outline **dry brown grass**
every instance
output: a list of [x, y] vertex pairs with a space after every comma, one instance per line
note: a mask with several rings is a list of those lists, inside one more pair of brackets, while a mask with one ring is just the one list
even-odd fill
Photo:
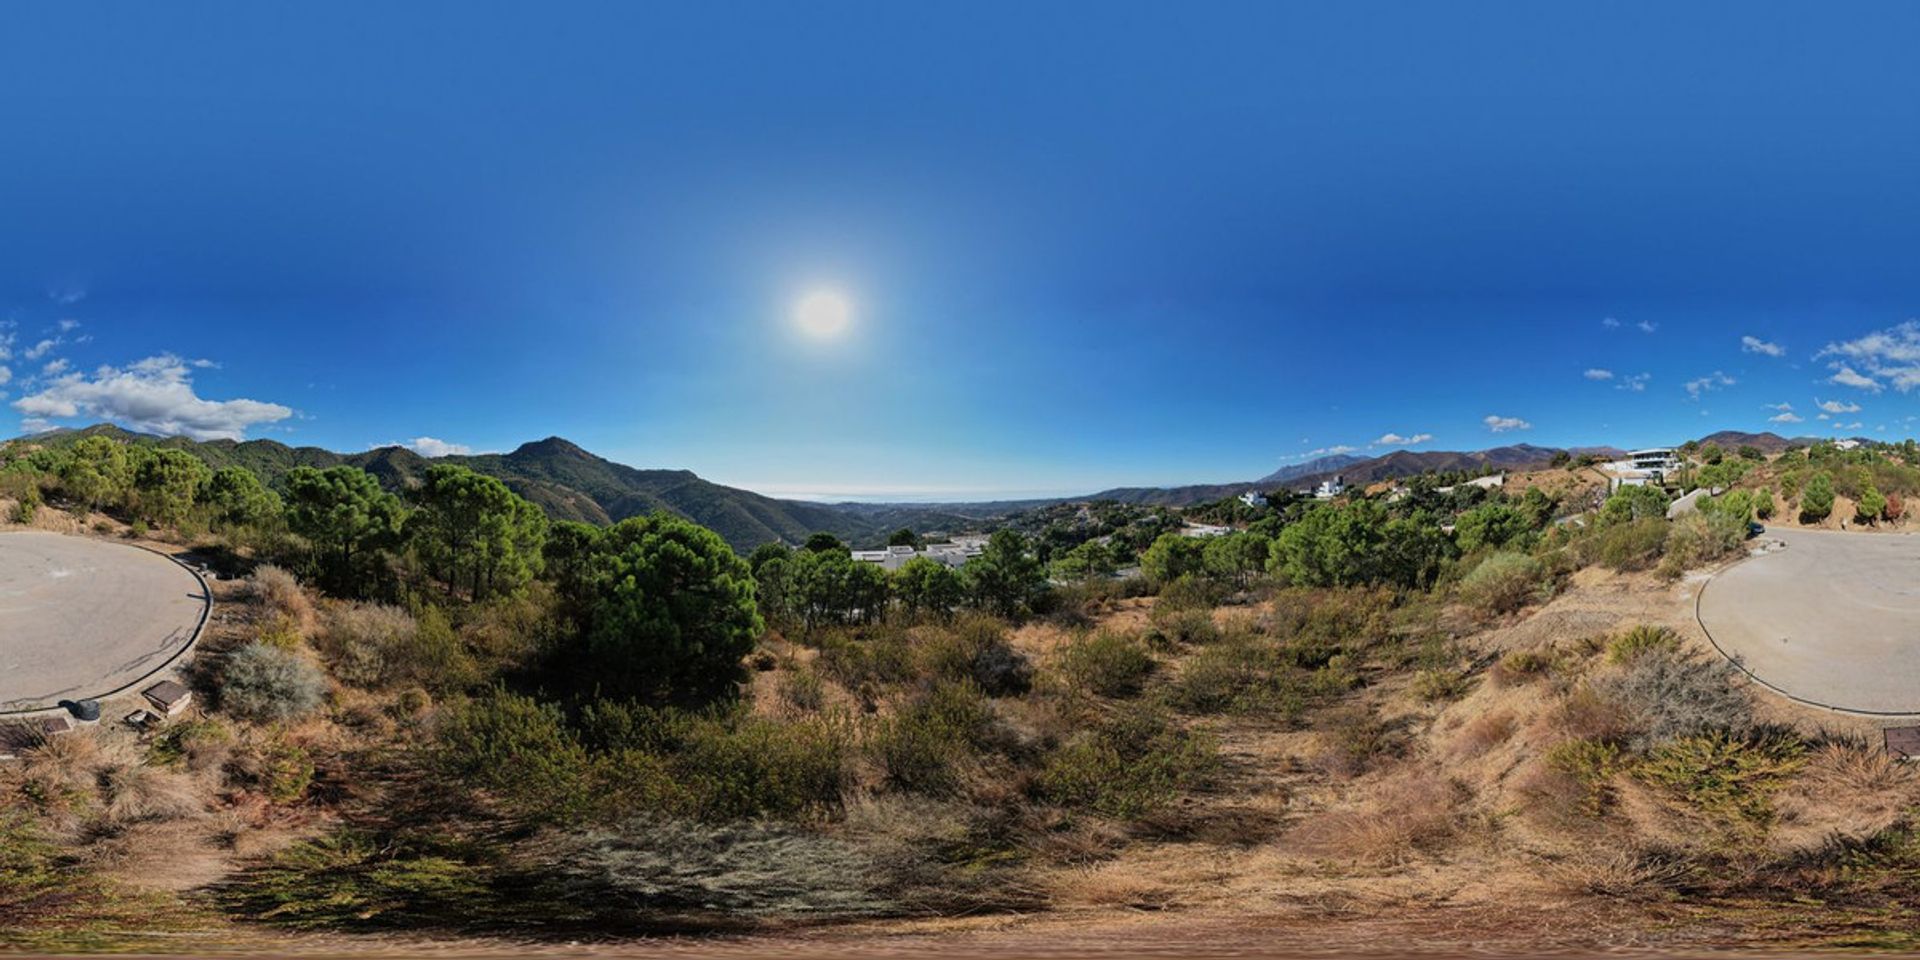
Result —
[[1683, 855], [1660, 849], [1623, 849], [1613, 845], [1596, 845], [1578, 851], [1568, 858], [1547, 864], [1542, 872], [1566, 893], [1594, 895], [1613, 900], [1652, 900], [1668, 895], [1687, 877], [1692, 864]]
[[1569, 738], [1600, 741], [1620, 740], [1634, 733], [1633, 719], [1628, 711], [1616, 702], [1601, 695], [1590, 687], [1582, 686], [1570, 692], [1546, 717], [1551, 727]]
[[315, 630], [317, 615], [312, 601], [290, 572], [273, 565], [263, 565], [255, 570], [247, 581], [250, 596], [269, 610], [284, 617], [304, 636], [311, 635]]
[[1462, 726], [1451, 742], [1452, 751], [1457, 755], [1468, 757], [1480, 756], [1511, 738], [1518, 728], [1518, 722], [1512, 712], [1502, 710], [1476, 715]]
[[1323, 857], [1384, 866], [1402, 864], [1417, 856], [1437, 854], [1460, 833], [1471, 794], [1465, 784], [1450, 778], [1437, 768], [1417, 763], [1359, 788], [1344, 807], [1333, 809], [1303, 824], [1295, 833], [1306, 849]]
[[101, 772], [99, 779], [106, 803], [106, 815], [114, 821], [122, 824], [146, 821], [164, 821], [188, 818], [204, 811], [206, 802], [197, 784], [186, 774], [135, 763], [114, 765]]
[[1831, 740], [1811, 752], [1806, 768], [1774, 799], [1778, 816], [1773, 838], [1775, 848], [1783, 851], [1812, 850], [1836, 838], [1855, 839], [1867, 838], [1894, 825], [1913, 804], [1920, 801], [1920, 773], [1863, 740], [1842, 739]]

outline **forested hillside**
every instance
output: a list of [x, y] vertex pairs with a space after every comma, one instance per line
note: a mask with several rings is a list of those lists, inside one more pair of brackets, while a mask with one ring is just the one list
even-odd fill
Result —
[[402, 447], [385, 447], [348, 455], [313, 447], [293, 447], [271, 440], [197, 442], [179, 437], [159, 438], [102, 425], [34, 437], [33, 441], [59, 448], [87, 435], [104, 435], [130, 442], [189, 451], [214, 469], [241, 465], [260, 475], [271, 486], [279, 488], [287, 472], [297, 467], [357, 466], [375, 475], [387, 489], [396, 492], [417, 485], [431, 463], [453, 463], [499, 479], [553, 518], [603, 524], [666, 509], [713, 529], [740, 551], [773, 541], [800, 543], [813, 533], [825, 530], [856, 544], [874, 541], [903, 526], [922, 530], [966, 528], [1006, 512], [1004, 504], [914, 506], [910, 505], [833, 504], [778, 499], [706, 481], [688, 470], [638, 469], [609, 461], [557, 436], [526, 444], [509, 453], [427, 458]]

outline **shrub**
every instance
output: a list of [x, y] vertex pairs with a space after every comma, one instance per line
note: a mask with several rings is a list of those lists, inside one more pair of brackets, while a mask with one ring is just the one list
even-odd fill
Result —
[[1706, 734], [1682, 736], [1654, 748], [1645, 760], [1633, 768], [1636, 777], [1680, 797], [1702, 813], [1731, 827], [1762, 828], [1773, 822], [1772, 794], [1806, 764], [1805, 744], [1797, 738], [1783, 734], [1772, 734], [1749, 740], [1721, 731]]
[[821, 653], [815, 665], [826, 675], [835, 679], [848, 688], [857, 690], [868, 685], [882, 686], [902, 683], [914, 678], [916, 665], [913, 648], [904, 631], [884, 627], [880, 632], [863, 639], [845, 631], [818, 631], [811, 637]]
[[1667, 539], [1668, 523], [1663, 519], [1656, 516], [1619, 523], [1605, 527], [1594, 534], [1593, 548], [1599, 563], [1611, 569], [1624, 572], [1649, 569], [1658, 562]]
[[1465, 695], [1472, 687], [1471, 677], [1467, 672], [1457, 669], [1441, 667], [1422, 670], [1416, 675], [1410, 688], [1414, 696], [1425, 702], [1451, 701]]
[[1663, 569], [1670, 575], [1677, 575], [1686, 570], [1718, 560], [1739, 550], [1747, 535], [1747, 521], [1744, 515], [1736, 516], [1726, 512], [1693, 512], [1671, 523], [1663, 549], [1664, 554]]
[[578, 814], [586, 802], [591, 776], [587, 754], [557, 707], [497, 689], [443, 709], [435, 752], [438, 762], [459, 782], [493, 795], [508, 811], [535, 819], [564, 819]]
[[1067, 743], [1049, 756], [1038, 778], [1039, 791], [1046, 800], [1066, 806], [1088, 809], [1115, 819], [1135, 819], [1162, 807], [1204, 780], [1218, 765], [1217, 747], [1209, 737], [1181, 729], [1158, 710], [1130, 710]]
[[1589, 816], [1602, 816], [1611, 804], [1614, 796], [1611, 784], [1614, 777], [1626, 764], [1620, 745], [1604, 740], [1576, 739], [1563, 742], [1550, 749], [1544, 758], [1549, 768], [1570, 778], [1579, 788], [1578, 807]]
[[1628, 664], [1644, 655], [1652, 654], [1671, 655], [1677, 653], [1680, 648], [1678, 635], [1668, 627], [1641, 624], [1631, 628], [1609, 640], [1607, 646], [1607, 660], [1615, 664]]
[[234, 737], [231, 727], [220, 718], [208, 717], [200, 719], [185, 719], [170, 724], [149, 743], [146, 758], [148, 763], [161, 767], [182, 766], [191, 771], [202, 771], [220, 766], [231, 753]]
[[1214, 620], [1210, 609], [1156, 607], [1152, 616], [1148, 639], [1156, 648], [1169, 649], [1178, 644], [1207, 644], [1219, 640], [1222, 634]]
[[875, 737], [874, 747], [890, 781], [905, 790], [932, 795], [944, 795], [958, 791], [962, 782], [961, 767], [974, 761], [979, 751], [991, 742], [994, 731], [994, 716], [982, 693], [969, 683], [939, 685], [884, 724]]
[[412, 615], [397, 606], [374, 604], [342, 603], [328, 607], [318, 639], [320, 647], [328, 657], [336, 676], [352, 685], [368, 688], [377, 688], [402, 679], [400, 661], [415, 637], [417, 625]]
[[[798, 819], [831, 813], [839, 809], [846, 778], [847, 738], [841, 726], [827, 719], [781, 722], [735, 710], [720, 716], [701, 717], [685, 724], [677, 749], [660, 753], [658, 761], [672, 779], [668, 784], [647, 784], [637, 795], [642, 803], [655, 802], [658, 794], [676, 799], [668, 811], [713, 822], [760, 818]], [[616, 790], [622, 777], [607, 778]]]
[[303, 629], [312, 617], [312, 604], [292, 573], [271, 564], [257, 567], [247, 579], [249, 595], [270, 609], [291, 618], [299, 629]]
[[1227, 589], [1223, 583], [1188, 573], [1173, 580], [1160, 589], [1156, 609], [1164, 608], [1173, 610], [1210, 609], [1218, 604], [1226, 597]]
[[1005, 623], [991, 617], [971, 616], [962, 619], [950, 629], [935, 632], [918, 650], [922, 672], [930, 679], [949, 681], [969, 680], [989, 696], [999, 697], [1024, 695], [1031, 687], [1033, 670], [1031, 662], [1009, 644]]
[[297, 653], [261, 643], [250, 643], [235, 650], [228, 655], [221, 678], [220, 702], [225, 709], [243, 718], [263, 722], [289, 720], [311, 713], [323, 703], [328, 689], [325, 675], [308, 660]]
[[1124, 698], [1137, 695], [1155, 667], [1155, 661], [1140, 640], [1131, 635], [1103, 630], [1077, 639], [1066, 647], [1061, 656], [1061, 667], [1074, 686], [1104, 697]]
[[1617, 674], [1603, 678], [1594, 685], [1597, 696], [1619, 705], [1633, 716], [1640, 731], [1632, 742], [1637, 749], [1653, 748], [1681, 738], [1721, 732], [1743, 737], [1753, 726], [1752, 705], [1745, 691], [1734, 685], [1739, 674], [1732, 665], [1720, 660], [1706, 661], [1666, 651], [1652, 650], [1639, 655]]
[[818, 711], [824, 703], [824, 685], [819, 675], [809, 668], [793, 668], [782, 676], [779, 692], [782, 700], [796, 710], [804, 712]]
[[1185, 664], [1167, 692], [1167, 701], [1178, 710], [1192, 714], [1233, 713], [1273, 713], [1291, 721], [1303, 712], [1309, 699], [1310, 674], [1298, 667], [1274, 642], [1248, 636], [1207, 647]]
[[1495, 665], [1491, 673], [1495, 682], [1504, 685], [1512, 685], [1545, 677], [1552, 669], [1553, 659], [1549, 654], [1538, 651], [1513, 651], [1502, 657]]
[[1406, 751], [1406, 738], [1403, 732], [1363, 707], [1353, 706], [1330, 712], [1324, 721], [1325, 749], [1320, 758], [1322, 764], [1333, 772], [1349, 776], [1356, 776], [1367, 771], [1383, 760], [1399, 757]]
[[1523, 554], [1502, 551], [1488, 557], [1463, 578], [1460, 584], [1461, 595], [1468, 604], [1483, 614], [1492, 615], [1513, 612], [1539, 595], [1545, 576], [1545, 569], [1539, 561]]
[[[714, 821], [762, 817], [806, 818], [833, 813], [840, 807], [849, 742], [845, 724], [832, 715], [782, 722], [755, 714], [741, 705], [693, 711], [600, 700], [581, 712], [577, 731], [542, 732], [560, 751], [580, 750], [579, 759], [567, 765], [536, 769], [545, 778], [563, 783], [568, 777], [590, 784], [600, 799], [593, 804], [561, 809], [549, 819], [588, 815], [608, 820], [651, 812]], [[536, 719], [534, 727], [548, 727], [548, 721]]]

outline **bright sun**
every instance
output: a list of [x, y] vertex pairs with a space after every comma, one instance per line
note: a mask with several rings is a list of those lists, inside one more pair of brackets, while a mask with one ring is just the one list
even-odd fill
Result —
[[845, 296], [834, 290], [822, 289], [808, 293], [797, 302], [792, 316], [803, 333], [818, 339], [828, 339], [841, 335], [849, 325], [852, 317], [852, 305]]

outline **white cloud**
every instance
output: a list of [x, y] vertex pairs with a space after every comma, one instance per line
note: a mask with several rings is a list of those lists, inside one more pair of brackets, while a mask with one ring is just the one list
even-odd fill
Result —
[[428, 458], [435, 458], [456, 455], [462, 456], [469, 455], [473, 452], [470, 446], [450, 442], [431, 437], [423, 436], [392, 445], [402, 446]]
[[175, 355], [165, 354], [144, 359], [123, 368], [101, 366], [90, 375], [68, 372], [42, 385], [40, 391], [18, 398], [11, 406], [25, 417], [22, 429], [63, 419], [88, 418], [110, 421], [134, 430], [165, 435], [181, 435], [196, 439], [242, 439], [248, 427], [277, 422], [294, 415], [289, 407], [247, 399], [216, 401], [201, 398], [194, 391], [188, 365]]
[[1605, 381], [1612, 380], [1615, 375], [1611, 370], [1599, 368], [1590, 368], [1585, 371], [1583, 375], [1586, 379], [1596, 381]]
[[24, 358], [30, 360], [38, 360], [60, 344], [60, 338], [50, 338], [41, 340], [21, 353]]
[[1769, 418], [1769, 422], [1776, 423], [1799, 423], [1804, 422], [1804, 418], [1788, 410]]
[[1860, 405], [1856, 403], [1837, 401], [1821, 401], [1816, 398], [1816, 404], [1821, 410], [1831, 414], [1852, 413], [1858, 412], [1862, 409]]
[[1613, 317], [1609, 316], [1602, 319], [1602, 326], [1610, 329], [1621, 327], [1621, 321]]
[[1772, 357], [1781, 357], [1787, 352], [1781, 344], [1765, 341], [1750, 335], [1741, 337], [1742, 352], [1757, 353]]
[[1517, 417], [1504, 417], [1496, 415], [1488, 415], [1482, 421], [1491, 432], [1498, 433], [1519, 430], [1528, 430], [1532, 428], [1532, 423]]
[[1836, 358], [1828, 365], [1837, 372], [1830, 382], [1877, 392], [1885, 381], [1904, 393], [1920, 385], [1920, 321], [1909, 321], [1850, 340], [1830, 343], [1815, 356]]
[[1685, 388], [1690, 397], [1697, 400], [1703, 394], [1725, 387], [1734, 385], [1738, 382], [1732, 377], [1719, 371], [1710, 374], [1685, 383]]
[[1644, 333], [1651, 334], [1655, 332], [1658, 328], [1658, 324], [1648, 321], [1642, 320], [1636, 324], [1637, 328]]
[[82, 323], [75, 319], [61, 319], [56, 325], [58, 330], [63, 333], [69, 332], [80, 327]]
[[10, 382], [12, 378], [12, 372], [10, 368], [0, 364], [0, 385], [4, 385]]
[[1831, 366], [1838, 372], [1828, 379], [1829, 383], [1861, 389], [1876, 393], [1882, 389], [1882, 385], [1876, 380], [1860, 373], [1844, 363], [1836, 363]]
[[1837, 430], [1854, 430], [1863, 428], [1863, 423], [1857, 420], [1850, 423], [1844, 424], [1835, 424], [1834, 427]]
[[1648, 372], [1624, 377], [1620, 383], [1616, 385], [1616, 389], [1634, 392], [1644, 392], [1651, 376]]
[[64, 358], [57, 358], [43, 365], [41, 372], [41, 376], [57, 376], [67, 371], [70, 365], [69, 361]]
[[1780, 412], [1791, 412], [1794, 408], [1790, 402], [1783, 402], [1776, 404], [1762, 404], [1765, 408], [1774, 410]]
[[1392, 432], [1388, 432], [1373, 442], [1375, 446], [1394, 445], [1414, 446], [1431, 441], [1434, 437], [1429, 433], [1417, 433], [1410, 436], [1403, 436]]

